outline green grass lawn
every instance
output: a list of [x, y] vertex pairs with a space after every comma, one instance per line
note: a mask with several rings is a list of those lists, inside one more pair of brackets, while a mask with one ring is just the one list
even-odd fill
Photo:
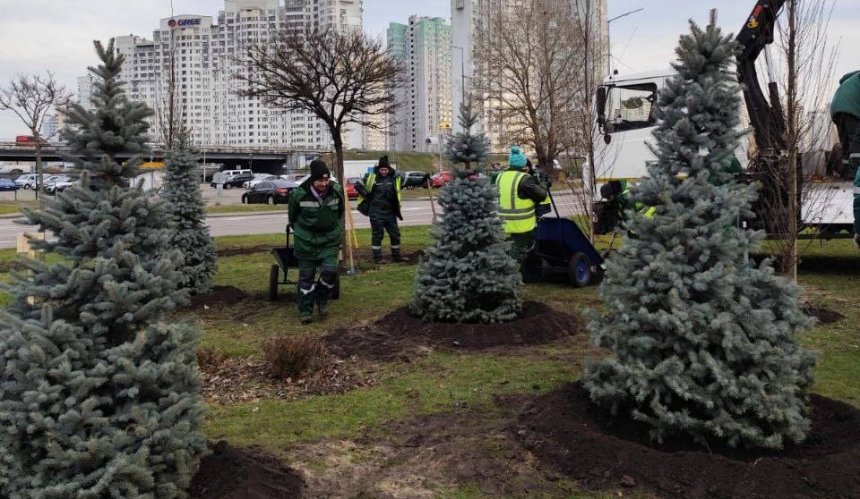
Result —
[[[298, 400], [263, 399], [231, 404], [209, 404], [205, 430], [210, 440], [225, 439], [236, 445], [258, 446], [285, 457], [290, 462], [297, 459], [296, 448], [334, 442], [356, 442], [371, 435], [384, 434], [392, 423], [435, 414], [457, 413], [507, 422], [517, 415], [493, 401], [506, 395], [543, 393], [578, 378], [584, 358], [590, 350], [585, 336], [557, 344], [524, 348], [518, 353], [449, 353], [438, 351], [406, 362], [395, 360], [376, 365], [377, 384], [335, 395], [311, 396]], [[268, 271], [273, 262], [268, 248], [283, 244], [283, 234], [218, 237], [218, 251], [235, 253], [220, 258], [216, 284], [235, 286], [248, 294], [247, 300], [195, 313], [179, 312], [199, 321], [202, 331], [202, 345], [234, 358], [261, 357], [261, 341], [274, 335], [325, 334], [335, 329], [373, 320], [410, 301], [416, 265], [402, 264], [367, 266], [358, 275], [342, 277], [342, 298], [333, 303], [329, 319], [306, 326], [300, 325], [291, 287], [282, 287], [283, 301], [267, 301]], [[831, 325], [820, 325], [802, 335], [801, 342], [819, 355], [813, 391], [860, 407], [860, 295], [860, 254], [847, 239], [805, 246], [799, 281], [808, 302], [841, 313], [847, 318]], [[578, 313], [601, 304], [595, 288], [575, 289], [556, 283], [527, 284], [526, 299], [543, 301], [558, 309]], [[403, 249], [410, 253], [430, 243], [429, 227], [403, 227]], [[436, 490], [439, 497], [486, 497], [479, 484], [462, 483], [455, 486], [440, 484]], [[0, 250], [0, 282], [8, 281], [8, 263], [15, 258], [14, 250]], [[358, 230], [359, 247], [368, 248], [369, 230]], [[609, 494], [569, 494], [564, 497], [609, 497]], [[610, 238], [601, 236], [597, 246], [606, 247]], [[0, 296], [0, 303], [8, 303], [8, 296]], [[234, 254], [244, 248], [249, 254]]]
[[244, 213], [255, 212], [276, 212], [280, 211], [287, 212], [287, 207], [283, 204], [270, 205], [266, 204], [233, 204], [229, 205], [206, 206], [206, 214]]
[[12, 201], [5, 201], [0, 203], [0, 215], [5, 215], [17, 213], [20, 213], [21, 209], [25, 207], [33, 209], [37, 207], [38, 203], [31, 201], [20, 201], [16, 202]]

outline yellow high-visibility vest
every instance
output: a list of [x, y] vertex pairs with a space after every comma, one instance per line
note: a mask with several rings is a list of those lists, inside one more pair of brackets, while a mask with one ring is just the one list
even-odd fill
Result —
[[[365, 184], [365, 188], [368, 193], [372, 190], [374, 183], [375, 185], [376, 173], [369, 173]], [[397, 197], [398, 203], [401, 203], [401, 178], [398, 174], [395, 177], [395, 189]], [[362, 196], [358, 196], [357, 203], [360, 204], [364, 200]]]
[[496, 177], [496, 183], [499, 189], [500, 196], [499, 201], [499, 214], [504, 223], [504, 233], [513, 234], [529, 232], [536, 227], [535, 204], [531, 199], [521, 199], [517, 194], [519, 184], [526, 176], [525, 172], [511, 171], [505, 171]]

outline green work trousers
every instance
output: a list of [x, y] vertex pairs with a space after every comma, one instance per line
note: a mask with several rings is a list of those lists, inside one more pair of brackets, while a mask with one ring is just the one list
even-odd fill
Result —
[[[298, 300], [298, 308], [301, 316], [313, 315], [314, 304], [319, 304], [321, 308], [324, 308], [332, 291], [335, 287], [338, 269], [337, 254], [319, 259], [299, 259]], [[319, 279], [315, 281], [315, 276], [319, 268]]]
[[510, 254], [517, 262], [521, 267], [527, 256], [534, 246], [534, 230], [526, 232], [510, 234], [508, 239], [511, 243]]

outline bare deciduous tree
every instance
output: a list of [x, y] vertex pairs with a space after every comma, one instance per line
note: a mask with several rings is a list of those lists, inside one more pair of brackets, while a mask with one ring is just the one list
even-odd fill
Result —
[[577, 70], [570, 84], [577, 90], [574, 117], [575, 126], [571, 128], [565, 142], [568, 146], [568, 154], [576, 161], [580, 156], [584, 156], [586, 161], [582, 166], [581, 182], [567, 182], [574, 195], [575, 203], [586, 216], [583, 220], [584, 229], [590, 240], [594, 241], [595, 232], [594, 221], [594, 202], [596, 198], [596, 182], [602, 171], [606, 170], [609, 162], [604, 149], [600, 154], [594, 149], [595, 140], [599, 133], [595, 110], [592, 102], [597, 88], [602, 83], [598, 78], [606, 72], [603, 62], [608, 49], [605, 39], [601, 37], [601, 30], [594, 0], [573, 0], [574, 8], [578, 15], [574, 23], [569, 26], [570, 32], [568, 38], [572, 44], [578, 48], [576, 52], [578, 61], [574, 66]]
[[801, 214], [807, 219], [819, 216], [831, 199], [829, 190], [815, 188], [818, 180], [827, 180], [840, 173], [829, 168], [835, 158], [827, 158], [824, 152], [832, 147], [827, 109], [832, 95], [833, 70], [837, 51], [828, 41], [827, 30], [834, 3], [809, 0], [787, 0], [785, 10], [777, 25], [778, 40], [776, 44], [780, 66], [774, 69], [782, 97], [776, 110], [784, 109], [784, 125], [775, 128], [783, 134], [771, 141], [782, 146], [782, 151], [773, 151], [780, 156], [773, 161], [760, 162], [766, 169], [765, 187], [760, 194], [767, 220], [765, 225], [774, 236], [774, 244], [779, 257], [781, 272], [796, 282], [799, 257], [798, 236], [804, 227]]
[[11, 110], [19, 117], [34, 138], [37, 180], [36, 189], [36, 197], [40, 195], [42, 176], [42, 164], [41, 155], [44, 142], [52, 136], [42, 136], [42, 131], [45, 120], [50, 112], [55, 109], [66, 105], [70, 97], [64, 86], [57, 82], [52, 73], [48, 72], [45, 76], [39, 75], [18, 75], [11, 80], [8, 87], [0, 88], [0, 110]]
[[[170, 47], [166, 83], [166, 94], [155, 110], [159, 135], [166, 151], [172, 151], [181, 131], [185, 129], [184, 114], [180, 105], [181, 101], [181, 96], [177, 89], [176, 67], [177, 63], [176, 40], [176, 28], [170, 28]], [[173, 3], [171, 0], [171, 19], [174, 15]]]
[[237, 73], [233, 76], [247, 85], [239, 93], [244, 96], [259, 98], [268, 105], [291, 111], [310, 111], [327, 126], [334, 145], [337, 177], [343, 181], [343, 133], [349, 124], [381, 130], [386, 125], [380, 120], [373, 120], [372, 116], [392, 114], [395, 108], [394, 89], [399, 83], [398, 63], [383, 50], [381, 40], [369, 38], [358, 30], [343, 32], [327, 30], [302, 34], [286, 29], [269, 41], [252, 44], [241, 61], [249, 71]]
[[502, 141], [527, 144], [533, 148], [541, 166], [551, 169], [553, 162], [566, 148], [566, 142], [577, 127], [576, 111], [580, 102], [579, 89], [574, 85], [581, 60], [578, 55], [578, 47], [568, 38], [574, 30], [575, 18], [568, 2], [553, 2], [549, 0], [525, 0], [506, 7], [494, 9], [479, 27], [477, 51], [482, 70], [477, 85], [485, 106], [497, 106], [500, 120], [504, 125]]

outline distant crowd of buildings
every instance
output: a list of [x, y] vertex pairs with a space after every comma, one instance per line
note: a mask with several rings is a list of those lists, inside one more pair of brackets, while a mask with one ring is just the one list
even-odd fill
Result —
[[[291, 112], [268, 107], [258, 99], [238, 96], [239, 83], [232, 75], [248, 70], [237, 62], [250, 44], [269, 40], [281, 29], [331, 28], [341, 30], [363, 29], [363, 0], [225, 0], [224, 9], [214, 16], [185, 14], [162, 19], [150, 39], [133, 34], [116, 37], [117, 48], [126, 58], [121, 78], [131, 99], [144, 102], [157, 112], [151, 119], [153, 134], [161, 128], [168, 91], [168, 69], [175, 46], [177, 105], [197, 144], [220, 146], [275, 146], [299, 149], [327, 149], [332, 144], [327, 130], [311, 113]], [[487, 13], [521, 0], [451, 0], [451, 21], [437, 17], [411, 16], [406, 24], [391, 22], [387, 31], [387, 47], [404, 69], [405, 83], [398, 91], [398, 114], [392, 117], [375, 117], [383, 124], [390, 124], [387, 131], [353, 128], [344, 137], [345, 147], [355, 149], [411, 151], [437, 151], [443, 136], [457, 130], [457, 112], [463, 95], [468, 95], [474, 76], [477, 27]], [[78, 78], [78, 95], [81, 102], [88, 102], [92, 89], [91, 76]], [[599, 5], [594, 10], [605, 21], [605, 0], [560, 0], [574, 4], [589, 1]], [[498, 126], [485, 126], [485, 131], [499, 130]]]

